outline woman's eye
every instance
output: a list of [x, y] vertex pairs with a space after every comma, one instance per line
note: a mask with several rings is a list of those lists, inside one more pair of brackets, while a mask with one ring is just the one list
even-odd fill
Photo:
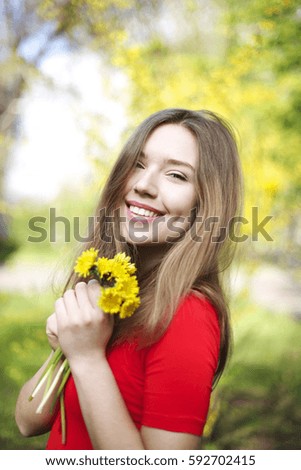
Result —
[[170, 173], [169, 176], [173, 177], [171, 178], [179, 179], [183, 181], [187, 181], [187, 179], [185, 175], [178, 173], [172, 172], [174, 173]]
[[143, 170], [144, 166], [141, 162], [138, 161], [136, 164], [136, 168], [142, 168]]

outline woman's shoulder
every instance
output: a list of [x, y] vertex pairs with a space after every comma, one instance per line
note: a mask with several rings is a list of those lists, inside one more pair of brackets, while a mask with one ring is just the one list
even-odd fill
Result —
[[189, 361], [194, 361], [193, 357], [198, 358], [197, 361], [202, 360], [202, 357], [211, 357], [214, 365], [216, 365], [216, 361], [218, 357], [220, 344], [220, 330], [217, 312], [209, 300], [204, 296], [198, 293], [191, 292], [183, 298], [175, 312], [173, 317], [163, 336], [159, 340], [159, 341], [151, 346], [149, 352], [149, 357], [153, 357], [157, 359], [161, 355], [166, 358], [170, 354], [181, 360], [185, 358]]
[[190, 291], [180, 302], [168, 327], [165, 334], [165, 339], [178, 337], [182, 338], [186, 337], [196, 341], [202, 340], [205, 336], [214, 337], [219, 341], [220, 330], [218, 316], [217, 312], [210, 300], [200, 293], [195, 291]]
[[195, 290], [192, 290], [181, 300], [175, 313], [175, 318], [184, 316], [197, 317], [195, 318], [208, 317], [214, 320], [218, 320], [218, 316], [216, 310], [213, 305], [211, 301], [200, 292]]

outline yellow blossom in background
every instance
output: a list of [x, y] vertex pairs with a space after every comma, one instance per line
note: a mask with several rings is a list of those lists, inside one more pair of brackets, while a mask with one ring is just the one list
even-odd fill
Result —
[[86, 277], [90, 274], [90, 271], [95, 264], [97, 258], [98, 252], [98, 250], [97, 250], [93, 248], [90, 249], [85, 251], [78, 257], [77, 262], [74, 269], [75, 272], [85, 278]]
[[273, 21], [263, 20], [265, 21], [260, 21], [259, 24], [260, 27], [265, 30], [271, 30], [275, 28], [275, 23]]

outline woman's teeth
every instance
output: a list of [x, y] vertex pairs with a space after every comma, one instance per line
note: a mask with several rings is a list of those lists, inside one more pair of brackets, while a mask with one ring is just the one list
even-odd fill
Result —
[[137, 215], [145, 217], [154, 217], [158, 215], [158, 214], [154, 212], [149, 210], [145, 210], [145, 209], [130, 205], [132, 206], [129, 207], [131, 212]]

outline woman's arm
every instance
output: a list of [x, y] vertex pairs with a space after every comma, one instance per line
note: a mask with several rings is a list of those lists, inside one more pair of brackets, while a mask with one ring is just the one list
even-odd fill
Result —
[[118, 450], [123, 449], [127, 450], [152, 449], [198, 449], [199, 437], [187, 433], [177, 433], [143, 426], [140, 433], [136, 427], [126, 407], [109, 365], [105, 357], [100, 355], [83, 361], [73, 361], [71, 367], [73, 376], [76, 386], [82, 412], [94, 449]]
[[119, 390], [109, 365], [105, 357], [97, 356], [88, 360], [71, 362], [71, 368], [77, 391], [81, 409], [90, 438], [94, 449], [104, 449], [108, 450], [127, 449], [144, 449], [145, 447], [141, 436], [130, 416]]
[[[25, 383], [20, 392], [17, 400], [15, 412], [15, 417], [17, 425], [22, 435], [26, 437], [42, 434], [49, 431], [50, 429], [56, 413], [56, 409], [51, 409], [54, 396], [60, 384], [58, 384], [43, 409], [42, 413], [37, 414], [36, 411], [42, 399], [46, 384], [43, 385], [39, 391], [31, 401], [28, 400], [48, 364], [56, 348], [59, 346], [57, 334], [57, 325], [55, 313], [53, 314], [47, 319], [46, 331], [49, 343], [53, 351], [40, 369], [29, 381]], [[62, 362], [60, 360], [55, 372], [58, 370]]]
[[47, 360], [35, 375], [27, 382], [23, 386], [19, 394], [16, 405], [15, 414], [16, 423], [22, 435], [28, 437], [45, 433], [50, 430], [55, 415], [56, 409], [51, 411], [52, 400], [57, 389], [56, 388], [40, 414], [37, 414], [36, 411], [40, 403], [44, 393], [45, 385], [43, 385], [35, 397], [29, 402], [29, 398], [42, 374], [51, 358], [53, 353], [51, 353]]

